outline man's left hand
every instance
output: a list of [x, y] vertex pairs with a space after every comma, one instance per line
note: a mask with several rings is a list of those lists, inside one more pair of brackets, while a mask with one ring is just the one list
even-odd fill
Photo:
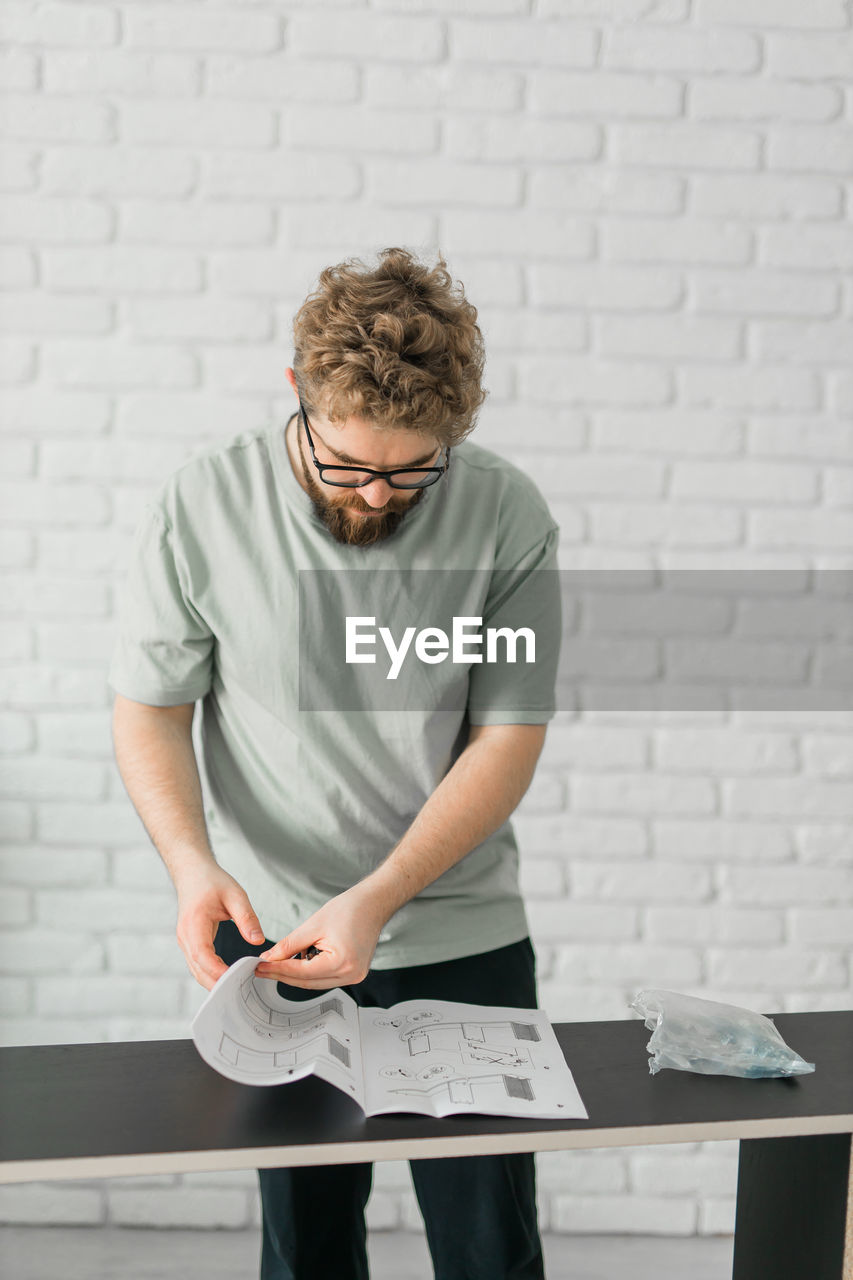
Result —
[[[332, 899], [264, 954], [255, 971], [257, 977], [273, 979], [293, 986], [321, 990], [359, 983], [366, 977], [386, 917], [371, 893], [357, 885]], [[305, 955], [312, 946], [320, 952], [307, 959], [293, 959], [298, 952]]]

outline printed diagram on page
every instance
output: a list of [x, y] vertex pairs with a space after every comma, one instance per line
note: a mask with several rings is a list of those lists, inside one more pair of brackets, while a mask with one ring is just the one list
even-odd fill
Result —
[[[373, 1017], [372, 1026], [394, 1032], [401, 1047], [398, 1056], [407, 1059], [379, 1068], [379, 1075], [385, 1080], [387, 1093], [435, 1097], [443, 1094], [453, 1105], [473, 1105], [495, 1095], [534, 1102], [536, 1097], [531, 1076], [537, 1070], [537, 1062], [531, 1051], [542, 1039], [536, 1024], [504, 1019], [489, 1021], [444, 1021], [439, 1013], [428, 1009], [416, 1009], [404, 1015]], [[390, 1051], [387, 1039], [384, 1051]]]

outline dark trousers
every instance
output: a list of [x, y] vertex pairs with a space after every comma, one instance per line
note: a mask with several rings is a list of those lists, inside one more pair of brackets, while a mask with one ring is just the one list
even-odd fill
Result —
[[[533, 1153], [410, 1160], [411, 1173], [437, 1280], [545, 1280], [537, 1219], [535, 1169]], [[263, 1212], [261, 1280], [368, 1280], [364, 1211], [371, 1191], [373, 1165], [356, 1164], [258, 1170]], [[405, 999], [424, 998], [523, 1008], [537, 1007], [535, 956], [529, 937], [517, 943], [460, 959], [389, 970], [370, 970], [364, 981], [344, 988], [359, 1005], [387, 1007]], [[221, 923], [214, 942], [217, 953], [228, 965], [245, 954], [259, 954], [273, 943], [253, 947], [244, 941], [234, 922]], [[279, 994], [298, 1001], [321, 993], [278, 983]]]

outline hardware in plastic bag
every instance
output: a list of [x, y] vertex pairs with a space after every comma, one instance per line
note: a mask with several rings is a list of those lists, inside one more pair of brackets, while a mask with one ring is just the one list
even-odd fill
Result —
[[650, 1074], [655, 1074], [665, 1067], [704, 1074], [716, 1074], [750, 1078], [784, 1077], [813, 1072], [815, 1067], [786, 1045], [771, 1019], [746, 1009], [669, 991], [641, 990], [629, 1005], [644, 1018], [646, 1027], [653, 1032], [646, 1049], [652, 1054], [649, 1063]]

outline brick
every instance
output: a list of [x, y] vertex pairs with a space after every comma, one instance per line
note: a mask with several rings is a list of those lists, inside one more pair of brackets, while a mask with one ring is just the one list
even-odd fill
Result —
[[33, 254], [27, 249], [17, 246], [1, 246], [0, 251], [0, 286], [5, 290], [17, 290], [24, 289], [35, 284], [36, 278], [35, 259]]
[[749, 503], [812, 503], [818, 499], [818, 476], [816, 471], [801, 464], [776, 463], [761, 461], [752, 462], [741, 459], [736, 462], [720, 462], [682, 463], [677, 461], [673, 464], [671, 494], [676, 499], [701, 497]]
[[[122, 889], [115, 887], [81, 888], [75, 891], [74, 901], [80, 919], [84, 919], [94, 928], [124, 929], [135, 932], [147, 932], [174, 926], [174, 895], [166, 884], [160, 891]], [[64, 890], [45, 888], [37, 893], [37, 918], [40, 924], [49, 927], [61, 927], [67, 919], [68, 895]], [[76, 806], [53, 806], [55, 810], [76, 808], [82, 810], [84, 805]], [[110, 831], [110, 844], [115, 843]], [[152, 849], [151, 858], [157, 858]], [[94, 810], [99, 806], [87, 806]]]
[[[792, 942], [809, 945], [849, 947], [850, 939], [853, 935], [853, 908], [834, 908], [829, 905], [819, 909], [803, 909], [797, 908], [789, 912]], [[840, 983], [844, 981], [842, 976]]]
[[277, 344], [270, 343], [264, 346], [251, 346], [247, 344], [241, 348], [233, 349], [225, 347], [204, 354], [204, 383], [210, 387], [230, 391], [241, 391], [256, 394], [267, 392], [282, 392], [287, 384], [284, 377], [285, 362]]
[[[642, 589], [642, 584], [629, 583], [629, 590], [616, 590], [620, 585], [618, 576], [609, 582], [605, 577], [600, 588], [594, 587], [583, 594], [586, 584], [582, 579], [578, 584], [582, 603], [584, 630], [593, 636], [618, 635], [651, 635], [665, 638], [679, 635], [727, 633], [730, 629], [733, 611], [730, 603], [718, 593], [709, 597], [694, 593], [697, 582], [696, 576], [673, 574], [661, 585], [652, 585], [648, 591]], [[624, 734], [626, 729], [620, 725], [618, 732]]]
[[43, 198], [35, 199], [28, 196], [6, 197], [3, 206], [0, 234], [4, 240], [40, 241], [46, 243], [82, 243], [102, 241], [109, 238], [113, 229], [112, 213], [106, 205], [91, 200], [77, 199], [52, 200]]
[[609, 775], [598, 775], [574, 773], [571, 779], [571, 804], [581, 813], [616, 811], [637, 814], [658, 813], [712, 813], [717, 808], [714, 786], [706, 779], [666, 775], [658, 770], [654, 773], [624, 773]]
[[738, 359], [742, 350], [741, 324], [735, 322], [680, 316], [610, 316], [599, 318], [595, 324], [596, 347], [604, 356], [645, 355], [672, 360], [684, 356], [713, 361]]
[[817, 509], [803, 512], [769, 511], [753, 513], [750, 517], [750, 540], [755, 546], [776, 547], [822, 547], [848, 549], [853, 538], [853, 514], [842, 510], [823, 510]]
[[78, 617], [88, 615], [106, 615], [109, 607], [109, 588], [106, 583], [81, 577], [78, 571], [75, 575], [53, 578], [41, 573], [25, 575], [8, 575], [3, 582], [4, 611], [40, 617], [54, 615]]
[[149, 338], [204, 339], [219, 342], [241, 342], [261, 340], [272, 336], [271, 316], [267, 307], [256, 302], [217, 298], [208, 296], [203, 299], [161, 301], [135, 300], [129, 303], [127, 310], [128, 332], [133, 337]]
[[6, 761], [0, 781], [0, 794], [8, 798], [61, 798], [67, 796], [96, 800], [103, 795], [104, 771], [102, 764], [38, 756], [22, 756], [15, 759]]
[[761, 154], [761, 136], [743, 129], [708, 127], [701, 130], [685, 125], [660, 126], [618, 123], [610, 127], [611, 161], [621, 165], [660, 166], [686, 170], [709, 169], [741, 170], [758, 168]]
[[446, 212], [442, 216], [444, 247], [451, 253], [462, 252], [517, 255], [523, 244], [530, 244], [537, 256], [590, 258], [594, 251], [594, 235], [589, 223], [561, 214], [544, 213], [526, 209], [509, 212], [490, 209], [485, 211]]
[[596, 361], [550, 360], [525, 358], [519, 361], [519, 392], [524, 399], [532, 403], [547, 403], [553, 401], [564, 403], [639, 404], [663, 404], [670, 398], [670, 380], [666, 371], [649, 365]]
[[623, 503], [617, 506], [595, 505], [589, 509], [592, 537], [597, 544], [612, 546], [636, 545], [689, 547], [694, 546], [735, 546], [742, 542], [743, 528], [742, 516], [737, 511], [716, 505], [675, 504]]
[[658, 412], [598, 411], [592, 423], [592, 442], [597, 452], [609, 450], [637, 453], [699, 455], [735, 454], [741, 452], [743, 429], [736, 419], [717, 414], [679, 410], [669, 415], [672, 420]]
[[37, 151], [28, 148], [15, 146], [8, 144], [4, 146], [2, 161], [0, 168], [0, 191], [33, 191], [38, 185], [39, 156]]
[[3, 136], [13, 139], [54, 141], [75, 144], [90, 142], [98, 143], [111, 141], [114, 135], [114, 108], [109, 104], [93, 101], [83, 101], [53, 96], [7, 94], [4, 99]]
[[768, 7], [764, 0], [698, 0], [697, 18], [701, 24], [730, 24], [754, 26], [761, 30], [770, 26], [802, 28], [841, 28], [847, 26], [846, 7], [842, 0], [810, 0], [809, 6], [804, 6], [797, 0], [774, 0], [772, 7]]
[[[489, 116], [516, 111], [522, 103], [524, 81], [521, 74], [489, 66], [484, 68], [446, 63], [433, 66], [396, 67], [370, 63], [363, 67], [365, 102], [372, 106], [436, 109], [451, 111], [486, 112]], [[506, 120], [510, 126], [518, 125], [519, 120]]]
[[689, 87], [687, 106], [689, 116], [698, 119], [730, 119], [742, 121], [768, 120], [774, 123], [781, 120], [826, 121], [838, 116], [842, 109], [840, 90], [831, 87], [765, 80], [756, 78], [744, 79], [722, 77], [711, 80], [694, 80]]
[[36, 627], [38, 655], [44, 659], [61, 661], [64, 655], [68, 661], [82, 666], [93, 665], [101, 667], [108, 666], [115, 642], [115, 629], [112, 623], [77, 623], [73, 626], [64, 622], [56, 624], [42, 623]]
[[699, 270], [691, 273], [689, 288], [693, 308], [699, 312], [741, 314], [751, 316], [786, 314], [797, 316], [832, 315], [838, 308], [838, 282], [831, 278], [809, 278], [807, 289], [802, 278], [789, 272], [774, 272], [766, 268], [729, 271]]
[[655, 72], [684, 71], [695, 73], [712, 72], [748, 72], [757, 70], [760, 64], [760, 44], [752, 34], [702, 29], [651, 27], [638, 23], [633, 25], [612, 26], [603, 42], [601, 63], [606, 68], [614, 67]]
[[[784, 779], [765, 778], [759, 779], [739, 779], [724, 783], [723, 789], [726, 811], [735, 815], [803, 818], [814, 817], [828, 819], [846, 817], [853, 814], [853, 795], [845, 780], [827, 780], [804, 776]], [[849, 884], [848, 892], [853, 891], [853, 884]]]
[[402, 17], [367, 13], [347, 13], [336, 11], [333, 24], [322, 14], [294, 13], [288, 22], [288, 48], [297, 59], [313, 55], [329, 59], [337, 57], [397, 62], [411, 61], [416, 63], [433, 62], [443, 57], [445, 48], [442, 24], [435, 19], [407, 15]]
[[392, 113], [357, 104], [342, 113], [337, 106], [310, 106], [294, 105], [287, 108], [283, 116], [282, 144], [290, 148], [341, 151], [346, 155], [380, 153], [409, 155], [434, 152], [439, 148], [439, 123], [418, 111]]
[[798, 756], [792, 735], [752, 734], [737, 730], [710, 731], [670, 730], [659, 730], [655, 736], [656, 761], [662, 768], [676, 772], [698, 772], [721, 776], [733, 773], [761, 774], [789, 773], [798, 769]]
[[660, 76], [646, 77], [640, 75], [609, 73], [598, 70], [590, 74], [541, 70], [531, 71], [529, 82], [529, 108], [535, 113], [545, 115], [554, 114], [575, 117], [589, 115], [599, 120], [603, 117], [625, 117], [631, 119], [677, 117], [682, 111], [683, 87], [677, 79]]
[[98, 5], [51, 3], [34, 4], [7, 0], [0, 18], [0, 38], [12, 44], [59, 46], [104, 47], [116, 43], [119, 33], [117, 13]]
[[131, 1008], [141, 1016], [177, 1012], [179, 990], [173, 980], [159, 977], [122, 976], [121, 981], [116, 981], [115, 975], [95, 976], [71, 976], [64, 974], [61, 978], [45, 977], [35, 981], [35, 999], [37, 1012], [43, 1015], [68, 1014], [103, 1017], [113, 1013], [121, 1013]]
[[191, 101], [126, 101], [121, 104], [121, 136], [131, 144], [147, 144], [215, 148], [267, 148], [276, 141], [275, 115], [269, 106], [216, 101], [205, 98]]
[[677, 1236], [689, 1236], [695, 1233], [697, 1210], [694, 1200], [686, 1198], [641, 1196], [633, 1192], [623, 1196], [601, 1195], [555, 1195], [552, 1202], [551, 1219], [552, 1229], [558, 1232], [607, 1234], [611, 1233]]
[[784, 913], [781, 909], [773, 910], [724, 908], [705, 905], [692, 907], [680, 904], [676, 907], [650, 907], [643, 912], [644, 919], [643, 936], [662, 944], [674, 943], [691, 944], [731, 943], [735, 944], [782, 943], [785, 935]]
[[0, 394], [0, 422], [9, 430], [17, 432], [79, 432], [90, 434], [106, 431], [109, 420], [109, 403], [106, 397], [84, 392], [55, 391], [36, 387], [23, 392], [10, 390]]
[[[141, 823], [129, 801], [95, 805], [87, 804], [60, 804], [46, 803], [39, 806], [37, 826], [39, 839], [49, 845], [90, 845], [102, 840], [104, 831], [109, 829], [111, 846], [137, 845], [145, 834]], [[59, 699], [52, 689], [51, 696], [44, 699], [50, 710]], [[64, 700], [65, 705], [75, 705], [70, 697]], [[103, 675], [99, 678], [103, 687]]]
[[[30, 992], [30, 985], [28, 981], [22, 979], [0, 978], [0, 1011], [4, 1016], [25, 1014], [29, 1012], [31, 1007]], [[2, 1211], [2, 1201], [0, 1201], [0, 1211]]]
[[630, 732], [620, 728], [597, 728], [582, 726], [561, 726], [551, 724], [549, 728], [541, 763], [558, 764], [570, 767], [584, 766], [588, 769], [603, 770], [641, 768], [647, 761], [646, 738], [644, 734]]
[[47, 93], [65, 93], [143, 95], [155, 97], [183, 96], [198, 92], [200, 78], [197, 59], [168, 53], [153, 55], [123, 50], [110, 50], [93, 57], [90, 52], [72, 52], [48, 51], [44, 56], [43, 83]]
[[468, 61], [507, 64], [539, 65], [553, 63], [563, 66], [595, 67], [599, 41], [598, 32], [568, 23], [540, 18], [534, 23], [527, 18], [518, 21], [506, 20], [489, 22], [481, 18], [451, 20], [448, 25], [450, 57], [455, 61]]
[[[843, 196], [839, 183], [816, 177], [801, 178], [763, 172], [756, 175], [697, 174], [691, 178], [691, 206], [699, 214], [714, 217], [736, 217], [740, 219], [787, 219], [832, 218], [840, 216]], [[754, 278], [756, 284], [760, 284], [760, 273], [756, 272]]]
[[31, 718], [23, 714], [12, 712], [1, 712], [0, 717], [0, 753], [7, 755], [13, 755], [27, 751], [33, 746], [34, 742], [33, 724]]
[[736, 1200], [733, 1196], [727, 1199], [713, 1198], [705, 1199], [698, 1205], [699, 1213], [697, 1228], [697, 1236], [732, 1236], [735, 1228], [736, 1208]]
[[[30, 843], [26, 845], [7, 844], [0, 852], [0, 877], [4, 884], [17, 884], [35, 887], [50, 886], [94, 886], [105, 879], [107, 874], [107, 854], [101, 850], [74, 848], [48, 848]], [[92, 964], [93, 969], [101, 967], [100, 957], [97, 963]], [[46, 948], [46, 959], [50, 954], [50, 949]]]
[[0, 383], [7, 385], [26, 383], [33, 379], [36, 369], [36, 349], [32, 344], [12, 338], [8, 338], [0, 342]]
[[65, 340], [45, 345], [42, 354], [42, 367], [45, 377], [61, 386], [87, 386], [116, 388], [133, 387], [182, 387], [194, 385], [196, 381], [195, 361], [189, 353], [171, 346], [144, 346], [121, 341], [109, 343]]
[[254, 197], [298, 203], [328, 197], [341, 201], [357, 194], [360, 186], [359, 169], [351, 160], [295, 154], [282, 157], [273, 152], [262, 154], [246, 154], [236, 151], [215, 151], [208, 156], [202, 194], [242, 200]]
[[320, 205], [292, 210], [286, 217], [286, 242], [299, 248], [346, 245], [349, 253], [356, 255], [362, 252], [366, 243], [387, 243], [424, 244], [435, 240], [433, 216], [414, 211], [390, 210], [352, 207], [343, 225], [337, 208]]
[[20, 530], [0, 530], [0, 565], [4, 568], [22, 568], [31, 566], [35, 559], [35, 541], [31, 532]]
[[0, 88], [4, 92], [24, 92], [38, 90], [39, 65], [37, 58], [34, 54], [19, 48], [7, 48], [0, 51]]
[[7, 519], [24, 524], [74, 523], [102, 525], [109, 519], [109, 504], [101, 489], [93, 485], [46, 485], [42, 482], [32, 481], [0, 486], [0, 503]]
[[735, 1195], [737, 1186], [738, 1168], [737, 1152], [733, 1152], [726, 1156], [700, 1152], [684, 1155], [674, 1152], [661, 1155], [655, 1154], [630, 1154], [629, 1164], [632, 1190], [647, 1195], [677, 1196], [692, 1193], [703, 1195]]
[[565, 785], [562, 778], [539, 768], [528, 790], [523, 797], [520, 807], [526, 813], [562, 812], [565, 807]]
[[34, 641], [33, 628], [29, 625], [22, 623], [6, 624], [0, 633], [0, 656], [6, 662], [25, 662], [34, 656]]
[[650, 175], [601, 167], [585, 168], [575, 165], [568, 169], [564, 167], [531, 168], [529, 180], [529, 200], [532, 207], [557, 208], [608, 214], [638, 213], [643, 214], [678, 214], [684, 207], [684, 184], [680, 178], [669, 174]]
[[[849, 70], [853, 56], [853, 33], [840, 31], [824, 34], [810, 32], [806, 40], [801, 34], [778, 34], [768, 31], [764, 37], [768, 72], [775, 76], [787, 76], [798, 79], [818, 79], [822, 81], [839, 79], [846, 83], [849, 79]], [[813, 12], [812, 7], [807, 10], [798, 5], [799, 13]]]
[[648, 842], [643, 822], [639, 820], [613, 817], [592, 818], [584, 815], [567, 814], [560, 817], [521, 815], [513, 819], [513, 825], [524, 857], [539, 850], [549, 854], [557, 847], [567, 856], [583, 858], [614, 857], [645, 857]]
[[[170, 879], [165, 867], [150, 844], [147, 848], [122, 850], [112, 855], [112, 881], [117, 887], [151, 889], [161, 890], [170, 888]], [[174, 936], [170, 934], [174, 946]]]
[[589, 984], [572, 984], [562, 981], [544, 979], [539, 984], [541, 1007], [546, 1008], [552, 1021], [594, 1021], [625, 1018], [626, 1000], [622, 989], [596, 987], [591, 989]]
[[143, 435], [149, 440], [158, 436], [219, 438], [236, 433], [251, 424], [257, 412], [256, 402], [248, 404], [238, 398], [232, 401], [203, 389], [196, 392], [133, 392], [123, 395], [118, 409], [117, 430], [123, 435]]
[[557, 980], [561, 975], [592, 983], [608, 983], [669, 988], [670, 984], [695, 985], [701, 981], [701, 958], [698, 951], [685, 947], [668, 946], [656, 948], [647, 942], [625, 943], [612, 942], [598, 944], [588, 939], [577, 945], [561, 945], [558, 953]]
[[27, 294], [6, 294], [0, 317], [0, 331], [7, 330], [29, 335], [84, 334], [101, 334], [109, 332], [113, 326], [113, 314], [111, 305], [102, 299], [64, 297], [39, 292]]
[[824, 596], [804, 592], [802, 595], [780, 600], [760, 599], [738, 601], [735, 632], [745, 636], [766, 636], [778, 639], [803, 636], [814, 639], [853, 638], [853, 615], [847, 600], [833, 600]]
[[849, 468], [845, 470], [826, 470], [824, 474], [824, 500], [832, 505], [853, 506], [853, 469]]
[[712, 985], [723, 986], [743, 982], [745, 974], [754, 987], [775, 990], [781, 986], [785, 989], [819, 988], [829, 986], [842, 987], [845, 983], [847, 974], [845, 962], [840, 956], [824, 952], [810, 952], [788, 947], [730, 948], [724, 952], [710, 949], [707, 954], [708, 976]]
[[266, 54], [262, 59], [223, 54], [212, 54], [205, 59], [205, 91], [208, 96], [231, 98], [258, 98], [278, 103], [294, 102], [298, 103], [315, 102], [325, 104], [354, 102], [359, 96], [359, 68], [335, 60], [301, 60], [297, 63], [288, 52]]
[[197, 163], [194, 156], [160, 149], [147, 150], [123, 145], [118, 148], [99, 148], [95, 147], [48, 150], [44, 156], [41, 173], [44, 190], [50, 193], [118, 197], [150, 196], [155, 197], [176, 197], [188, 194], [196, 181]]
[[[601, 130], [596, 126], [588, 123], [555, 121], [518, 117], [505, 119], [493, 117], [457, 116], [446, 122], [444, 134], [444, 152], [455, 160], [459, 159], [479, 161], [518, 161], [531, 165], [537, 162], [553, 166], [560, 161], [589, 160], [600, 156], [603, 144]], [[560, 174], [563, 170], [550, 167], [545, 176]]]
[[718, 406], [724, 408], [741, 407], [760, 410], [775, 410], [787, 412], [817, 408], [820, 398], [818, 385], [812, 372], [780, 366], [715, 368], [711, 366], [694, 366], [685, 366], [681, 372], [681, 387], [684, 400], [689, 406]]
[[28, 477], [34, 475], [36, 468], [36, 453], [35, 444], [29, 441], [16, 439], [0, 441], [0, 471], [9, 478], [13, 476]]
[[144, 49], [188, 50], [192, 52], [219, 51], [251, 53], [273, 51], [281, 46], [281, 31], [279, 19], [275, 14], [255, 11], [244, 6], [234, 9], [219, 7], [210, 8], [191, 4], [178, 7], [160, 4], [133, 9], [124, 14], [124, 37], [128, 47]]
[[633, 902], [640, 900], [650, 903], [672, 901], [682, 903], [707, 901], [712, 891], [711, 872], [709, 868], [684, 865], [676, 862], [648, 861], [639, 860], [634, 863], [591, 861], [573, 862], [570, 876], [570, 892], [573, 898]]
[[562, 865], [559, 859], [529, 859], [522, 862], [520, 869], [520, 880], [522, 894], [525, 900], [552, 899], [556, 896], [561, 896], [565, 891], [565, 878]]
[[541, 1153], [537, 1158], [537, 1183], [545, 1191], [600, 1193], [614, 1193], [627, 1190], [627, 1160], [622, 1152], [603, 1149], [597, 1151], [572, 1150]]
[[[504, 165], [454, 163], [444, 159], [430, 157], [419, 161], [388, 161], [370, 160], [364, 164], [367, 192], [370, 199], [393, 205], [435, 205], [443, 209], [457, 205], [486, 204], [492, 206], [518, 205], [521, 200], [522, 185], [520, 169]], [[524, 216], [524, 212], [514, 214], [517, 223]], [[523, 229], [519, 228], [518, 235], [524, 235]]]
[[33, 1183], [3, 1187], [0, 1191], [0, 1222], [9, 1225], [14, 1224], [41, 1227], [47, 1222], [54, 1226], [94, 1226], [104, 1222], [104, 1194], [101, 1189], [74, 1186]]
[[792, 170], [805, 172], [849, 174], [853, 161], [853, 130], [836, 126], [821, 128], [811, 125], [784, 129], [768, 130], [767, 147], [767, 164], [770, 169]]
[[723, 862], [779, 862], [790, 861], [792, 857], [792, 835], [788, 824], [741, 822], [716, 816], [712, 819], [699, 820], [685, 819], [666, 819], [653, 822], [653, 844], [656, 853], [663, 859], [678, 858], [704, 860], [710, 863]]
[[609, 21], [630, 21], [641, 19], [649, 23], [681, 22], [689, 16], [689, 0], [658, 0], [650, 6], [649, 0], [540, 0], [538, 8], [544, 13], [586, 19], [605, 19]]
[[849, 778], [853, 773], [853, 735], [848, 733], [830, 734], [809, 733], [805, 736], [802, 744], [803, 762], [807, 772], [829, 777]]
[[752, 255], [752, 236], [748, 229], [739, 225], [702, 221], [698, 219], [672, 220], [631, 218], [604, 222], [601, 228], [602, 257], [621, 262], [747, 263]]
[[196, 255], [186, 252], [138, 247], [107, 246], [95, 252], [60, 250], [47, 251], [43, 256], [45, 280], [48, 287], [59, 290], [117, 293], [182, 293], [199, 291], [202, 285], [201, 266]]
[[577, 306], [594, 310], [610, 310], [621, 311], [670, 309], [678, 305], [683, 290], [677, 273], [646, 268], [612, 267], [599, 264], [566, 264], [558, 262], [541, 265], [534, 262], [528, 269], [531, 304], [539, 306], [571, 306], [576, 299]]
[[[13, 889], [4, 885], [0, 896], [0, 925], [6, 927], [27, 925], [31, 918], [31, 896], [28, 890], [22, 889]], [[22, 1012], [27, 1010], [21, 1007], [23, 1002], [16, 1000], [17, 1008], [7, 1008], [6, 1012]], [[3, 989], [0, 985], [0, 1005], [4, 1000]], [[13, 989], [21, 984], [15, 983]]]
[[853, 320], [807, 324], [783, 320], [756, 321], [752, 326], [755, 353], [761, 361], [788, 361], [792, 364], [816, 364], [847, 365], [853, 346]]
[[63, 970], [70, 975], [92, 974], [104, 969], [103, 945], [85, 933], [74, 933], [64, 930], [71, 917], [68, 894], [64, 893], [65, 912], [56, 929], [47, 930], [31, 926], [13, 931], [6, 931], [0, 938], [0, 953], [4, 971], [11, 974], [38, 975], [55, 973], [57, 954], [63, 955]]

